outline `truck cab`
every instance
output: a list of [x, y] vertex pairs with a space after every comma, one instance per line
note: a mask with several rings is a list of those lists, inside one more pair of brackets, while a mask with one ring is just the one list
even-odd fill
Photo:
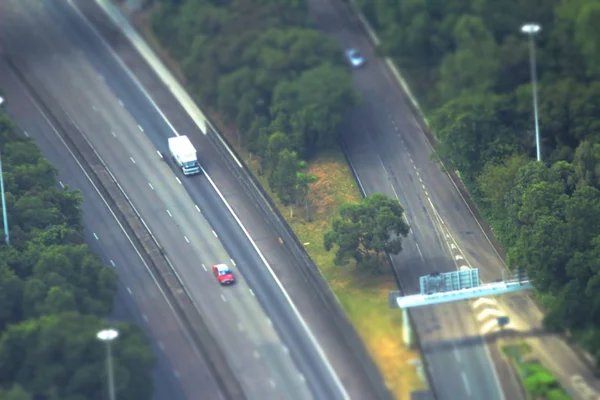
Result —
[[200, 166], [197, 160], [193, 160], [187, 161], [183, 161], [181, 166], [182, 172], [186, 175], [193, 175], [201, 173]]

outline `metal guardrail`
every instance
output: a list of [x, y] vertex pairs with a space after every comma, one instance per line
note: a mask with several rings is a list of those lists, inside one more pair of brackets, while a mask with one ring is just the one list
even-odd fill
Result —
[[[352, 355], [357, 364], [364, 372], [375, 399], [391, 399], [392, 395], [387, 389], [382, 376], [369, 354], [364, 344], [343, 311], [337, 299], [331, 291], [327, 283], [302, 244], [261, 185], [247, 167], [242, 158], [235, 151], [224, 136], [214, 128], [214, 124], [207, 118], [208, 137], [214, 147], [228, 164], [229, 169], [244, 191], [253, 199], [258, 209], [277, 235], [281, 238], [284, 247], [290, 256], [289, 261], [295, 264], [296, 270], [300, 272], [313, 291], [316, 298], [320, 300], [323, 309], [328, 312], [330, 320], [334, 322], [338, 335], [342, 339], [348, 354]], [[108, 41], [112, 44], [117, 43], [121, 46], [126, 45], [131, 45], [128, 40], [113, 24], [108, 18], [94, 18], [94, 25], [104, 34], [108, 33]], [[85, 2], [87, 7], [95, 7], [94, 1]]]
[[65, 112], [45, 89], [43, 84], [26, 72], [28, 68], [13, 56], [3, 55], [6, 62], [27, 88], [30, 94], [53, 123], [61, 131], [61, 135], [82, 164], [88, 167], [87, 171], [96, 179], [96, 183], [115, 207], [113, 208], [119, 215], [119, 219], [128, 230], [146, 255], [161, 284], [165, 287], [187, 328], [194, 342], [205, 358], [207, 364], [224, 396], [229, 400], [245, 400], [246, 398], [241, 385], [227, 362], [224, 351], [211, 333], [200, 312], [162, 249], [125, 193], [91, 145]]

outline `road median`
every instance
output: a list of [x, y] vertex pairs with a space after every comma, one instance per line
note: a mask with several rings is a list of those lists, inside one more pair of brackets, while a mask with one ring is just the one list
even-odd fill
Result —
[[148, 228], [120, 185], [73, 120], [59, 105], [43, 86], [32, 74], [28, 74], [26, 65], [13, 56], [4, 56], [6, 62], [27, 89], [29, 94], [56, 128], [67, 146], [75, 155], [102, 195], [117, 219], [122, 225], [143, 255], [145, 260], [152, 270], [154, 276], [175, 308], [186, 327], [190, 336], [204, 357], [214, 377], [224, 396], [229, 400], [242, 400], [246, 398], [240, 385], [226, 360], [225, 355], [217, 341], [209, 330], [198, 309], [194, 304], [185, 287], [161, 247]]
[[[288, 253], [296, 274], [306, 282], [312, 296], [318, 303], [320, 309], [326, 313], [336, 336], [342, 339], [337, 342], [368, 383], [371, 398], [390, 399], [390, 394], [383, 382], [382, 376], [353, 325], [341, 306], [337, 298], [332, 292], [328, 283], [304, 246], [260, 182], [251, 171], [242, 155], [238, 150], [216, 126], [196, 105], [186, 94], [182, 100], [181, 94], [186, 92], [164, 65], [158, 61], [147, 59], [154, 56], [155, 49], [151, 49], [129, 24], [123, 28], [121, 39], [114, 32], [114, 27], [92, 10], [96, 5], [91, 2], [79, 2], [81, 12], [86, 16], [94, 15], [90, 20], [107, 40], [111, 47], [121, 49], [129, 44], [140, 56], [173, 96], [177, 99], [188, 114], [210, 141], [226, 162], [228, 168], [244, 191], [254, 202], [264, 219], [269, 224], [271, 229], [281, 240], [282, 246]], [[124, 23], [125, 18], [118, 12], [111, 9], [110, 13], [106, 10], [108, 19], [112, 19], [113, 24]], [[100, 7], [107, 7], [107, 2], [99, 1]], [[133, 60], [122, 60], [127, 64]]]

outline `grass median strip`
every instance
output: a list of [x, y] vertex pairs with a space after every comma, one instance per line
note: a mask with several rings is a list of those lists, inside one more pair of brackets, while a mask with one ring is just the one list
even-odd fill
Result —
[[[361, 201], [361, 196], [356, 183], [341, 150], [337, 148], [321, 153], [308, 163], [307, 173], [317, 177], [316, 182], [312, 183], [309, 195], [310, 203], [311, 222], [306, 221], [304, 207], [293, 208], [292, 215], [289, 207], [283, 206], [269, 189], [267, 178], [268, 174], [258, 175], [259, 161], [240, 146], [235, 146], [238, 141], [234, 130], [219, 124], [221, 129], [272, 198], [307, 250], [325, 278], [366, 345], [371, 355], [384, 375], [387, 384], [397, 399], [409, 399], [412, 391], [424, 388], [424, 384], [418, 375], [415, 363], [419, 364], [419, 355], [405, 347], [401, 340], [401, 313], [388, 307], [388, 291], [397, 289], [391, 272], [378, 274], [356, 268], [354, 263], [344, 266], [334, 265], [334, 252], [326, 252], [323, 246], [323, 236], [330, 226], [330, 222], [341, 204]], [[170, 57], [154, 37], [149, 26], [149, 12], [137, 16], [134, 20], [140, 32], [179, 79], [184, 82], [178, 63]], [[217, 121], [216, 114], [212, 113], [212, 118]]]
[[274, 201], [322, 273], [386, 379], [386, 383], [397, 399], [409, 399], [411, 391], [423, 388], [423, 384], [412, 362], [419, 359], [418, 353], [409, 350], [403, 345], [400, 334], [402, 323], [400, 311], [390, 309], [388, 303], [388, 292], [397, 289], [391, 273], [376, 274], [356, 267], [354, 262], [346, 266], [339, 266], [334, 264], [334, 252], [326, 252], [323, 246], [323, 236], [330, 227], [330, 222], [341, 204], [361, 202], [361, 195], [343, 154], [339, 148], [320, 154], [308, 164], [307, 173], [317, 176], [317, 181], [312, 184], [309, 196], [312, 222], [306, 221], [303, 207], [295, 208], [291, 217], [289, 207], [282, 205], [268, 188], [267, 178], [258, 174], [259, 162], [242, 149], [237, 148], [238, 154], [243, 154], [245, 161]]
[[530, 346], [524, 341], [517, 340], [502, 346], [502, 351], [509, 359], [527, 393], [528, 399], [567, 400], [571, 398], [560, 385], [556, 377], [537, 360], [533, 358]]

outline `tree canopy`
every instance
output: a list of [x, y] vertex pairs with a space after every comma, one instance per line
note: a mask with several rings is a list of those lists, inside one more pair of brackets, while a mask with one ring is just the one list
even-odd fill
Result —
[[377, 257], [383, 253], [398, 254], [402, 249], [402, 238], [408, 234], [409, 228], [403, 216], [403, 209], [397, 200], [391, 199], [380, 193], [375, 193], [363, 199], [362, 203], [356, 204], [349, 203], [341, 206], [339, 210], [339, 217], [333, 218], [332, 227], [326, 234], [324, 238], [325, 249], [329, 251], [336, 245], [336, 263], [343, 264], [351, 258], [358, 262], [375, 268], [379, 265]]
[[[201, 102], [216, 108], [226, 120], [235, 123], [245, 145], [259, 156], [264, 156], [263, 141], [276, 131], [289, 137], [289, 148], [305, 159], [313, 156], [318, 149], [333, 146], [342, 118], [357, 99], [351, 83], [350, 75], [341, 50], [334, 40], [321, 34], [309, 26], [305, 1], [247, 0], [222, 1], [186, 0], [177, 3], [161, 1], [153, 14], [152, 27], [157, 36], [166, 46], [169, 52], [181, 61], [186, 78]], [[252, 124], [260, 125], [261, 134], [252, 134]]]
[[[106, 327], [105, 319], [111, 311], [116, 291], [116, 275], [113, 269], [104, 265], [84, 242], [81, 207], [83, 199], [79, 190], [57, 189], [56, 171], [42, 155], [33, 141], [17, 133], [15, 126], [6, 114], [0, 110], [0, 140], [10, 236], [10, 245], [4, 242], [4, 231], [0, 229], [0, 385], [0, 399], [28, 400], [40, 398], [73, 400], [106, 398], [105, 348], [95, 335], [97, 331]], [[152, 394], [151, 375], [153, 356], [142, 332], [132, 324], [119, 324], [120, 337], [114, 343], [115, 362], [119, 397], [135, 399], [149, 399]]]
[[[424, 107], [438, 141], [438, 152], [444, 162], [460, 172], [483, 213], [507, 251], [509, 265], [527, 269], [547, 311], [546, 322], [553, 329], [568, 330], [600, 360], [600, 228], [598, 218], [600, 211], [600, 85], [600, 27], [597, 22], [600, 15], [600, 3], [596, 0], [562, 0], [525, 2], [513, 0], [442, 1], [430, 0], [361, 0], [360, 4], [367, 17], [382, 36], [382, 50], [397, 61]], [[532, 161], [536, 153], [530, 79], [528, 39], [519, 29], [528, 21], [539, 23], [543, 28], [535, 37], [539, 84], [539, 117], [543, 163]]]
[[[274, 169], [292, 164], [278, 161], [281, 151], [288, 149], [283, 158], [288, 159], [293, 154], [300, 160], [310, 160], [318, 151], [335, 146], [343, 116], [359, 100], [352, 86], [350, 71], [340, 48], [332, 38], [323, 35], [310, 26], [306, 0], [233, 0], [229, 1], [209, 0], [184, 0], [177, 2], [162, 0], [152, 13], [152, 30], [171, 55], [180, 61], [188, 86], [203, 105], [213, 109], [225, 123], [233, 123], [238, 134], [237, 139], [251, 152], [261, 158], [263, 168]], [[271, 171], [270, 186], [286, 206], [296, 200], [295, 185], [290, 177], [286, 190], [279, 177], [292, 175], [289, 168], [285, 171]], [[306, 179], [302, 183], [307, 189]], [[277, 151], [272, 150], [276, 143]]]

